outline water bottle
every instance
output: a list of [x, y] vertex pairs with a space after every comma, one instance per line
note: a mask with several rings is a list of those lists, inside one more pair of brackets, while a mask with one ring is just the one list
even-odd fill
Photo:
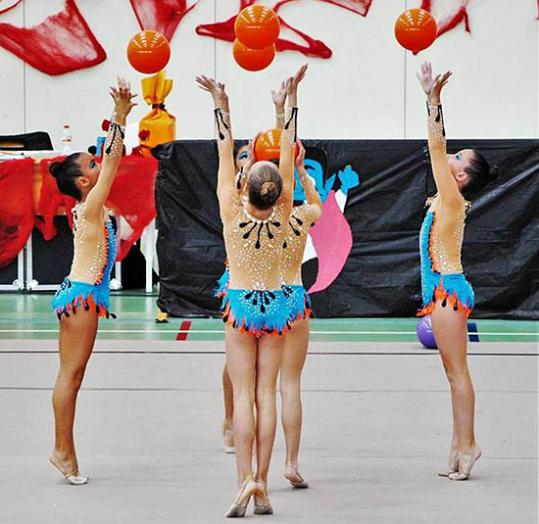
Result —
[[63, 128], [62, 137], [62, 156], [66, 156], [72, 153], [71, 142], [72, 142], [72, 138], [71, 129], [69, 124], [64, 124]]
[[99, 134], [96, 140], [96, 156], [100, 158], [104, 157], [103, 156], [104, 150], [103, 152], [105, 142], [106, 140], [106, 134], [103, 130], [103, 132]]

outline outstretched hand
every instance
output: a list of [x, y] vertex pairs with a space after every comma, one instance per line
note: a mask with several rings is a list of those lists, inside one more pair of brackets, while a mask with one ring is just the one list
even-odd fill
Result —
[[280, 109], [284, 108], [287, 95], [287, 91], [285, 81], [283, 81], [280, 86], [277, 90], [271, 90], [272, 99], [274, 104], [276, 108]]
[[430, 62], [424, 62], [421, 67], [421, 73], [417, 75], [421, 85], [430, 103], [440, 103], [440, 96], [443, 88], [447, 83], [452, 74], [451, 70], [439, 75], [433, 78], [432, 73], [432, 67]]
[[218, 82], [212, 78], [207, 77], [202, 75], [196, 77], [196, 81], [199, 87], [203, 90], [209, 92], [212, 96], [215, 106], [228, 111], [229, 107], [228, 95], [227, 95], [224, 83]]
[[138, 105], [132, 101], [137, 95], [131, 93], [131, 88], [130, 83], [123, 78], [119, 77], [117, 79], [117, 87], [110, 87], [110, 94], [114, 101], [115, 105], [115, 116], [120, 119], [124, 120], [128, 115], [133, 107]]
[[298, 139], [298, 145], [299, 149], [298, 154], [295, 161], [295, 164], [299, 174], [301, 175], [302, 173], [306, 172], [304, 165], [305, 158], [306, 152], [304, 147], [302, 143]]
[[285, 82], [285, 86], [286, 92], [289, 97], [297, 95], [297, 89], [299, 84], [305, 77], [308, 68], [308, 64], [303, 64], [294, 76], [288, 78]]

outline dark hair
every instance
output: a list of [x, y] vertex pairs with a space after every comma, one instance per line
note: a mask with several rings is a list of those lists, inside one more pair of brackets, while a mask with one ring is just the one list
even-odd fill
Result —
[[485, 157], [478, 150], [473, 150], [474, 154], [469, 165], [464, 171], [468, 174], [469, 180], [463, 188], [463, 194], [475, 193], [481, 190], [491, 181], [495, 180], [498, 177], [499, 169], [497, 165], [490, 166]]
[[56, 180], [56, 183], [59, 191], [64, 194], [71, 196], [78, 200], [82, 199], [82, 195], [80, 190], [76, 183], [76, 178], [83, 175], [78, 160], [81, 153], [73, 153], [60, 162], [52, 162], [49, 167], [49, 171]]
[[254, 165], [250, 172], [248, 181], [249, 201], [256, 207], [261, 210], [266, 210], [273, 206], [281, 194], [282, 188], [282, 179], [278, 169], [275, 165], [269, 162], [265, 162], [258, 165]]

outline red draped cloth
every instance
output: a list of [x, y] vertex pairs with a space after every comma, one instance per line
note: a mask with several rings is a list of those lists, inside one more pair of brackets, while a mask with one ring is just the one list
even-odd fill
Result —
[[[455, 5], [453, 10], [446, 10], [444, 13], [443, 8], [448, 6], [438, 0], [422, 0], [421, 8], [431, 13], [437, 20], [438, 27], [437, 38], [458, 26], [459, 24], [464, 23], [465, 31], [471, 33], [468, 14], [467, 9], [468, 0], [461, 0], [458, 2], [454, 2]], [[440, 9], [440, 14], [436, 11]]]
[[[27, 28], [22, 28], [5, 23], [0, 23], [0, 46], [16, 55], [33, 67], [49, 75], [58, 75], [85, 68], [91, 67], [104, 61], [107, 57], [106, 53], [93, 34], [77, 7], [74, 0], [66, 0], [64, 10], [48, 17], [44, 21], [33, 27]], [[20, 1], [0, 13], [8, 11], [20, 3]]]
[[187, 0], [129, 0], [132, 6], [140, 26], [144, 30], [149, 29], [159, 31], [170, 41], [174, 34], [178, 25], [186, 14], [190, 12], [197, 4], [198, 0], [188, 7]]
[[106, 205], [114, 210], [116, 215], [126, 220], [130, 227], [127, 234], [120, 229], [117, 260], [122, 260], [128, 253], [131, 247], [140, 237], [144, 229], [156, 217], [154, 191], [157, 169], [157, 161], [153, 158], [145, 158], [135, 155], [123, 157]]
[[[286, 38], [278, 38], [275, 44], [277, 51], [296, 51], [308, 56], [329, 59], [332, 55], [332, 50], [323, 42], [312, 37], [306, 33], [290, 25], [279, 14], [279, 20], [282, 27], [286, 28], [300, 38], [299, 43]], [[214, 23], [203, 24], [196, 27], [196, 34], [203, 36], [209, 36], [221, 40], [232, 42], [235, 40], [234, 26], [235, 20], [239, 11], [249, 6], [254, 4], [256, 0], [241, 0], [238, 13], [226, 20]], [[372, 0], [320, 0], [323, 2], [331, 4], [348, 10], [356, 14], [367, 16]], [[296, 0], [279, 0], [273, 8], [277, 12], [287, 4], [298, 1]]]
[[34, 163], [33, 159], [25, 159], [0, 162], [0, 203], [0, 267], [4, 267], [10, 264], [25, 245], [32, 231], [34, 223], [33, 198], [32, 193], [33, 183]]
[[[131, 247], [140, 237], [146, 226], [154, 219], [156, 214], [155, 210], [154, 189], [157, 170], [157, 161], [153, 158], [144, 158], [137, 155], [123, 156], [106, 204], [117, 215], [125, 219], [129, 226], [125, 232], [120, 228], [117, 261], [122, 260], [128, 253]], [[54, 217], [62, 207], [65, 207], [70, 225], [72, 225], [71, 209], [75, 203], [74, 199], [60, 193], [57, 188], [55, 179], [50, 175], [48, 168], [51, 162], [58, 159], [46, 159], [41, 161], [40, 168], [43, 180], [39, 201], [37, 207], [36, 225], [47, 241], [53, 238], [57, 233], [54, 223]]]

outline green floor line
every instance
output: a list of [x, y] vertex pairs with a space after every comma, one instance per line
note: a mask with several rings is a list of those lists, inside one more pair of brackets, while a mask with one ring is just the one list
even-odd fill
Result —
[[[188, 341], [223, 341], [223, 324], [219, 318], [170, 318], [168, 323], [159, 324], [155, 323], [156, 297], [132, 293], [111, 295], [111, 309], [119, 315], [117, 320], [101, 321], [97, 338], [115, 340], [175, 340], [178, 333], [186, 333]], [[369, 318], [313, 319], [311, 323], [311, 337], [312, 341], [345, 342], [407, 342], [416, 341], [415, 329], [419, 319], [413, 318]], [[0, 294], [0, 339], [55, 339], [58, 335], [58, 321], [50, 309], [51, 294], [10, 294]], [[539, 342], [539, 323], [532, 321], [500, 320], [473, 320], [477, 327], [479, 339], [484, 342]], [[189, 320], [192, 326], [187, 330], [179, 330], [183, 320]]]

